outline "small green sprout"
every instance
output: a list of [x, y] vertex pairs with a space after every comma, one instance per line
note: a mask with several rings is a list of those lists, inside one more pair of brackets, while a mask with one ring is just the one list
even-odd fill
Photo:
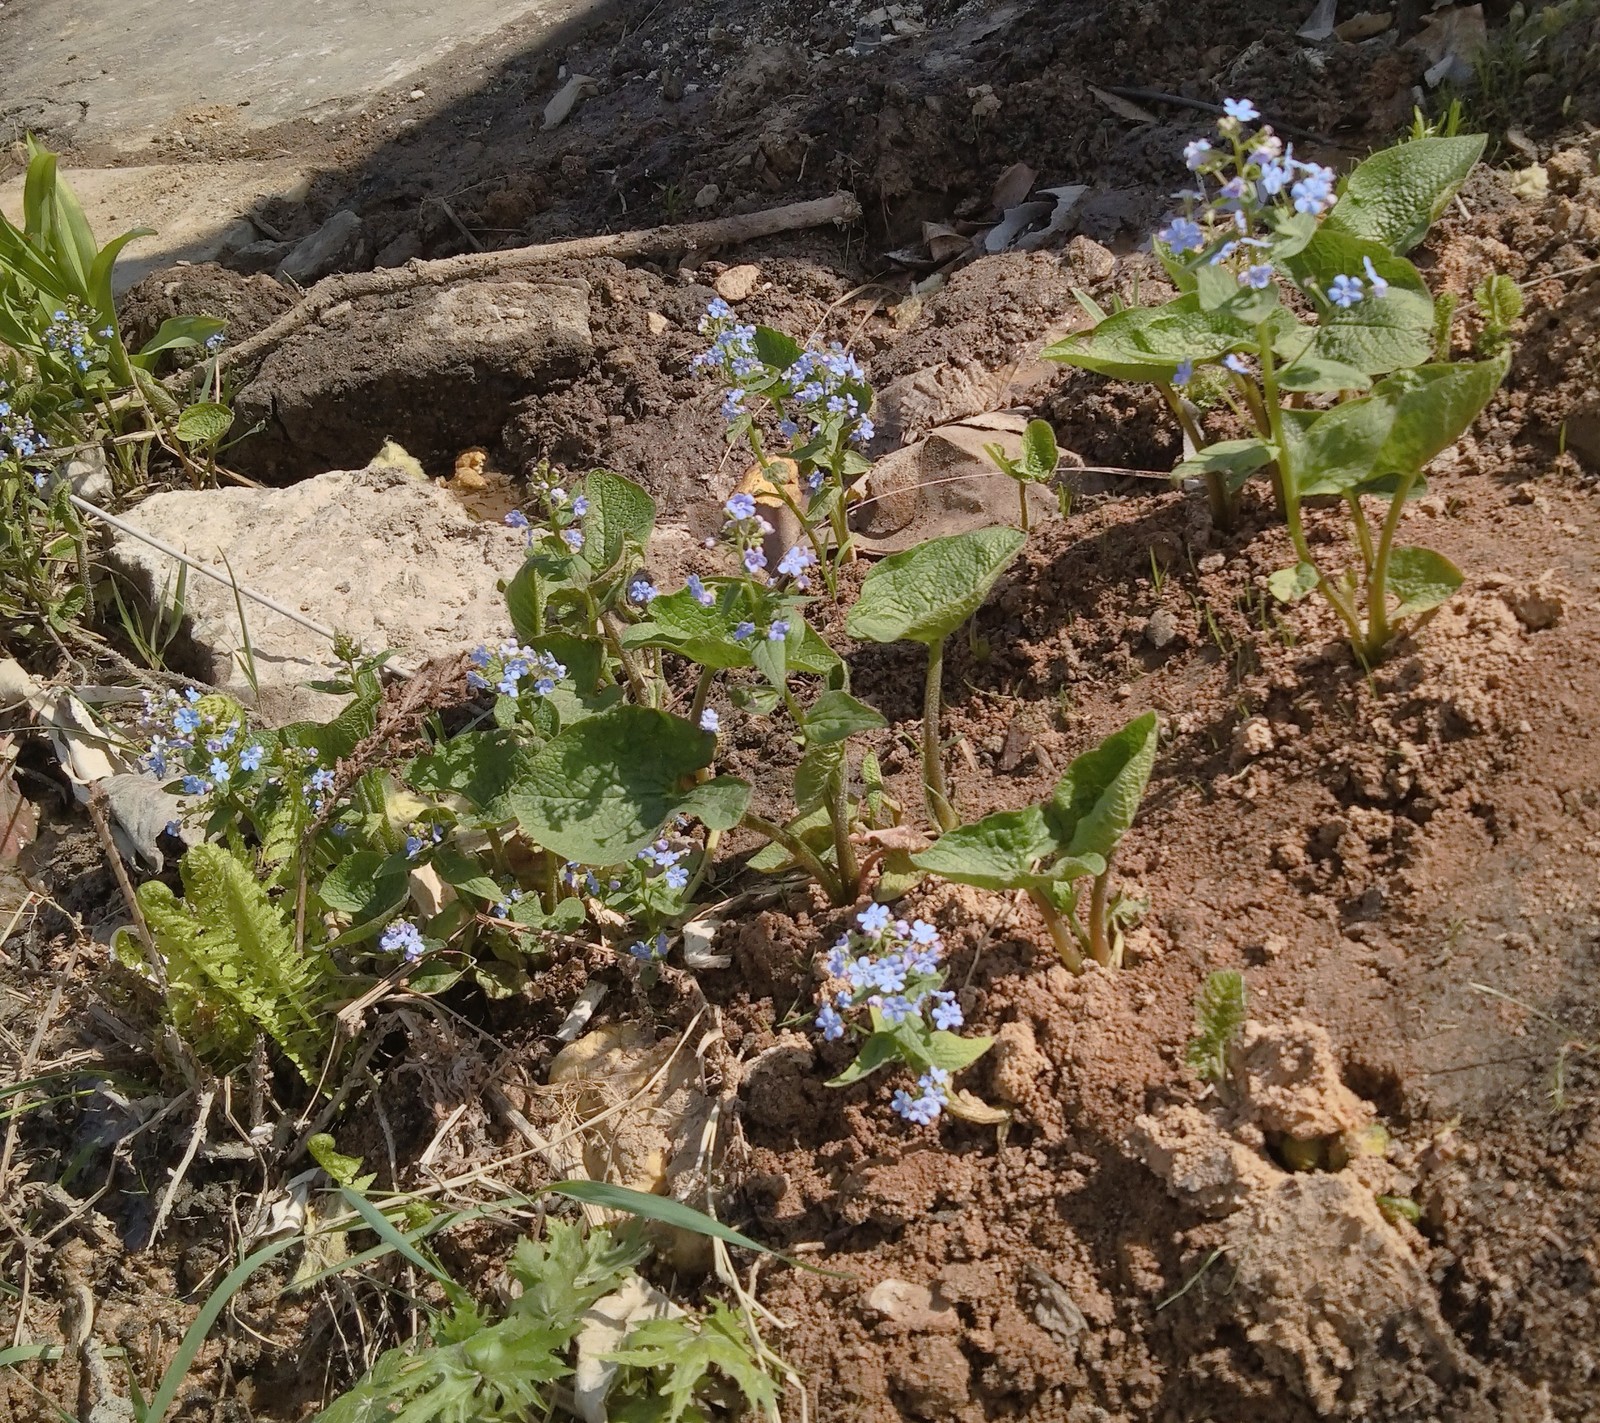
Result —
[[1027, 486], [1032, 483], [1047, 483], [1053, 479], [1059, 460], [1059, 453], [1052, 427], [1045, 421], [1036, 419], [1029, 422], [1022, 437], [1020, 458], [1008, 457], [1003, 446], [997, 443], [985, 444], [984, 451], [998, 468], [1016, 482], [1019, 502], [1020, 526], [1025, 533], [1030, 529]]
[[1246, 1019], [1246, 990], [1243, 976], [1237, 969], [1218, 970], [1208, 976], [1197, 995], [1195, 1013], [1195, 1034], [1188, 1046], [1185, 1059], [1190, 1068], [1202, 1079], [1219, 1082], [1226, 1076], [1226, 1051]]

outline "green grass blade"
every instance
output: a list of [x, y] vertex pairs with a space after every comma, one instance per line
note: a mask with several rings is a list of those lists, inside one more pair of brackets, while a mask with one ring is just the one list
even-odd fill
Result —
[[301, 1241], [297, 1235], [264, 1246], [249, 1255], [229, 1273], [207, 1299], [183, 1338], [146, 1410], [145, 1419], [150, 1423], [162, 1423], [217, 1318], [234, 1295], [260, 1267]]
[[440, 1266], [423, 1255], [409, 1239], [362, 1194], [348, 1187], [341, 1187], [340, 1194], [387, 1246], [440, 1283], [452, 1297], [461, 1293], [461, 1288]]
[[755, 1241], [723, 1224], [706, 1214], [679, 1201], [606, 1182], [586, 1180], [565, 1180], [551, 1183], [549, 1190], [574, 1200], [601, 1208], [622, 1211], [684, 1229], [763, 1254], [783, 1258], [780, 1253]]

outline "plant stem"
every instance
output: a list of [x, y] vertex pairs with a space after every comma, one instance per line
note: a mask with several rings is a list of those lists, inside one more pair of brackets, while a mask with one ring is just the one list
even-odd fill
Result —
[[[1225, 477], [1217, 471], [1207, 471], [1204, 476], [1208, 499], [1214, 522], [1222, 529], [1232, 528], [1235, 514], [1234, 501], [1228, 490]], [[1179, 422], [1190, 443], [1198, 454], [1206, 442], [1202, 433], [1170, 383], [1157, 382], [1157, 386]]]
[[683, 892], [683, 901], [686, 906], [690, 905], [706, 876], [721, 834], [718, 830], [712, 829], [707, 831], [704, 849], [697, 868]]
[[1110, 876], [1110, 863], [1108, 859], [1106, 871], [1093, 879], [1089, 912], [1089, 928], [1091, 953], [1096, 961], [1106, 967], [1112, 967], [1112, 955], [1106, 905]]
[[840, 767], [830, 779], [828, 809], [834, 837], [836, 861], [842, 889], [848, 892], [852, 900], [859, 891], [860, 872], [854, 845], [850, 839], [850, 818], [847, 789], [847, 763], [842, 758]]
[[1374, 550], [1369, 526], [1360, 502], [1360, 495], [1350, 491], [1345, 496], [1351, 515], [1366, 574], [1370, 580], [1374, 565]]
[[1019, 498], [1020, 514], [1020, 528], [1025, 533], [1030, 531], [1027, 491], [1028, 487], [1026, 482], [1022, 480], [1016, 481]]
[[603, 613], [599, 625], [605, 640], [616, 655], [635, 698], [640, 705], [650, 707], [655, 705], [655, 699], [650, 686], [643, 677], [630, 653], [622, 646], [620, 625], [612, 613]]
[[941, 831], [948, 831], [958, 823], [951, 806], [944, 774], [940, 738], [941, 696], [944, 638], [928, 643], [928, 664], [925, 690], [922, 745], [926, 804], [931, 818]]
[[1363, 650], [1368, 659], [1375, 659], [1392, 636], [1387, 613], [1387, 574], [1394, 539], [1408, 494], [1417, 477], [1417, 470], [1403, 475], [1393, 497], [1381, 531], [1378, 547], [1370, 569], [1368, 584], [1368, 608], [1367, 631]]
[[715, 679], [716, 673], [715, 668], [705, 667], [702, 671], [697, 682], [688, 717], [692, 725], [698, 729], [710, 691]]
[[1041, 914], [1064, 966], [1075, 975], [1083, 972], [1083, 957], [1076, 937], [1060, 913], [1041, 890], [1028, 890], [1028, 895]]
[[805, 867], [824, 889], [833, 904], [842, 905], [849, 902], [843, 895], [843, 889], [838, 876], [797, 836], [785, 827], [748, 811], [740, 821], [743, 826], [781, 845], [795, 861]]

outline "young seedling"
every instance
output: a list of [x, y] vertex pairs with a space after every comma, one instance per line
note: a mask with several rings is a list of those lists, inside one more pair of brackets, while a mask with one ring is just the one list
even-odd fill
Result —
[[924, 702], [922, 753], [925, 792], [930, 818], [944, 831], [958, 823], [946, 786], [940, 737], [941, 690], [944, 641], [981, 607], [999, 574], [1012, 562], [1026, 540], [1019, 530], [995, 527], [932, 540], [881, 561], [865, 578], [858, 601], [847, 616], [846, 629], [851, 637], [882, 643], [910, 640], [927, 647], [928, 663]]
[[1008, 457], [1002, 445], [995, 443], [984, 445], [985, 452], [997, 467], [1016, 482], [1019, 502], [1020, 527], [1025, 532], [1029, 531], [1028, 485], [1032, 483], [1048, 483], [1053, 479], [1059, 460], [1059, 453], [1052, 428], [1045, 420], [1032, 420], [1027, 424], [1022, 440], [1020, 458]]
[[[1317, 588], [1341, 619], [1359, 660], [1379, 657], [1402, 624], [1417, 626], [1462, 582], [1459, 569], [1434, 551], [1395, 546], [1405, 501], [1420, 491], [1423, 466], [1463, 434], [1503, 378], [1506, 359], [1451, 364], [1440, 331], [1450, 319], [1405, 254], [1423, 238], [1482, 154], [1483, 137], [1423, 137], [1380, 152], [1356, 167], [1337, 194], [1333, 171], [1296, 158], [1246, 100], [1228, 100], [1215, 139], [1198, 139], [1184, 149], [1194, 180], [1184, 211], [1157, 234], [1156, 252], [1181, 295], [1160, 307], [1128, 307], [1047, 349], [1045, 356], [1114, 377], [1155, 383], [1176, 413], [1195, 452], [1173, 474], [1203, 477], [1217, 524], [1232, 525], [1242, 488], [1259, 471], [1269, 475], [1298, 560], [1272, 582], [1275, 593], [1291, 600]], [[1360, 562], [1355, 569], [1330, 574], [1313, 557], [1302, 520], [1302, 500], [1320, 494], [1344, 500]], [[1183, 390], [1227, 408], [1253, 435], [1209, 443]], [[1481, 298], [1490, 350], [1503, 343], [1516, 305], [1505, 288], [1491, 281]], [[1361, 502], [1372, 495], [1389, 501], [1383, 524], [1375, 536]]]
[[[1160, 732], [1156, 714], [1148, 711], [1071, 763], [1047, 802], [1013, 811], [1003, 811], [947, 831], [933, 846], [911, 857], [918, 868], [952, 881], [994, 890], [1024, 890], [1041, 911], [1063, 963], [1073, 972], [1081, 972], [1085, 954], [1108, 968], [1120, 962], [1121, 946], [1109, 893], [1111, 863], [1121, 839], [1133, 821], [1153, 767]], [[1086, 925], [1079, 924], [1077, 881], [1093, 878]]]
[[1226, 1057], [1228, 1046], [1244, 1024], [1246, 1013], [1246, 992], [1242, 974], [1236, 970], [1220, 970], [1209, 975], [1197, 996], [1195, 1012], [1195, 1033], [1186, 1050], [1186, 1062], [1197, 1075], [1206, 1080], [1220, 1082], [1226, 1074]]

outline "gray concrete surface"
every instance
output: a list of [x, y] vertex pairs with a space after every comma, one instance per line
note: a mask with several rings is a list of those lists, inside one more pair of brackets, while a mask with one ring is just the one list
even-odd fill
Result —
[[373, 92], [399, 84], [451, 53], [534, 13], [553, 22], [593, 7], [587, 0], [7, 0], [0, 8], [0, 133], [40, 126], [77, 145], [96, 143], [134, 151], [184, 112], [224, 105], [236, 109], [238, 122], [257, 128], [308, 115], [351, 111]]

